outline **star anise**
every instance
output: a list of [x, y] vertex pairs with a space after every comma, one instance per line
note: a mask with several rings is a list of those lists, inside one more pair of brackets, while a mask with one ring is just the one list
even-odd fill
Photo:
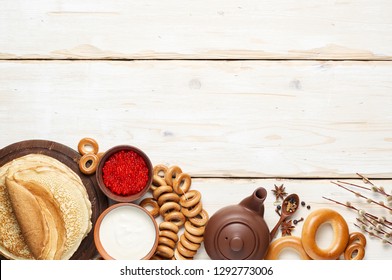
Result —
[[282, 236], [289, 236], [287, 235], [291, 236], [291, 231], [295, 229], [295, 226], [292, 225], [292, 220], [286, 220], [288, 221], [284, 221], [281, 226]]
[[275, 189], [272, 190], [272, 191], [276, 198], [276, 200], [283, 199], [284, 199], [284, 197], [288, 194], [285, 192], [285, 188], [283, 184], [281, 186], [277, 186], [275, 183]]

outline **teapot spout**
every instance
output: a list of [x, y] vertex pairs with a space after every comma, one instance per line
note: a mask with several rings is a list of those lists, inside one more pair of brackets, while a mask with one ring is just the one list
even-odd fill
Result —
[[267, 192], [265, 188], [261, 187], [259, 187], [254, 191], [252, 195], [249, 196], [242, 200], [239, 204], [244, 207], [257, 213], [262, 217], [264, 216], [264, 202], [267, 196]]

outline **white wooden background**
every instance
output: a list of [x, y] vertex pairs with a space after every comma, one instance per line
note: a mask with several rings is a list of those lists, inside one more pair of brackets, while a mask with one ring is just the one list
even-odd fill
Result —
[[[348, 200], [357, 202], [357, 198], [331, 184], [331, 180], [344, 179], [359, 183], [357, 172], [368, 176], [391, 192], [392, 188], [392, 3], [386, 0], [362, 1], [349, 0], [297, 1], [282, 0], [202, 1], [178, 0], [115, 1], [37, 0], [0, 0], [0, 148], [20, 140], [37, 139], [54, 140], [76, 149], [79, 139], [87, 136], [97, 138], [103, 151], [117, 144], [131, 144], [143, 149], [155, 164], [179, 165], [194, 178], [193, 187], [202, 191], [204, 206], [211, 215], [220, 208], [238, 202], [260, 186], [267, 188], [266, 218], [271, 229], [278, 218], [274, 212], [272, 189], [274, 185], [284, 183], [288, 192], [295, 192], [314, 209], [325, 207], [336, 209], [348, 220], [350, 230], [354, 230], [355, 213], [320, 198], [327, 196], [344, 202]], [[382, 244], [375, 238], [368, 238], [366, 259], [392, 259], [392, 246]], [[202, 247], [196, 258], [203, 259], [209, 258]], [[295, 218], [306, 217], [308, 210], [302, 208]], [[328, 229], [324, 229], [324, 242], [330, 238]], [[301, 225], [292, 234], [300, 235]], [[371, 205], [359, 205], [376, 211]], [[381, 211], [379, 215], [392, 215]]]

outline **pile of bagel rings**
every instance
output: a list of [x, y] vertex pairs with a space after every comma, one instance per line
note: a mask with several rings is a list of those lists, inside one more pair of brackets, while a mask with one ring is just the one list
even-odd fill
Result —
[[[265, 257], [266, 260], [274, 260], [279, 259], [279, 255], [286, 249], [291, 249], [297, 252], [302, 260], [336, 260], [343, 256], [345, 260], [359, 260], [363, 259], [365, 254], [366, 238], [362, 233], [358, 232], [349, 233], [348, 225], [342, 216], [337, 212], [331, 209], [324, 208], [311, 212], [304, 222], [301, 237], [293, 236], [285, 236], [272, 241]], [[333, 238], [332, 242], [328, 248], [323, 249], [318, 246], [316, 242], [316, 235], [319, 227], [325, 223], [331, 225], [333, 232]]]

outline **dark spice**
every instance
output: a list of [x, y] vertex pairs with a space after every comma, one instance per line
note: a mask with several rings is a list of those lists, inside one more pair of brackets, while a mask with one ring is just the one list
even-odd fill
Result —
[[294, 225], [298, 225], [296, 224], [305, 220], [304, 219], [302, 216], [299, 220], [295, 220], [293, 221]]
[[283, 197], [287, 196], [287, 193], [285, 192], [285, 188], [283, 184], [280, 186], [274, 185], [275, 187], [272, 191], [276, 198], [276, 200], [283, 199], [285, 198]]
[[281, 227], [282, 235], [283, 236], [291, 235], [291, 231], [295, 229], [295, 226], [292, 225], [292, 220], [288, 220], [283, 222]]

